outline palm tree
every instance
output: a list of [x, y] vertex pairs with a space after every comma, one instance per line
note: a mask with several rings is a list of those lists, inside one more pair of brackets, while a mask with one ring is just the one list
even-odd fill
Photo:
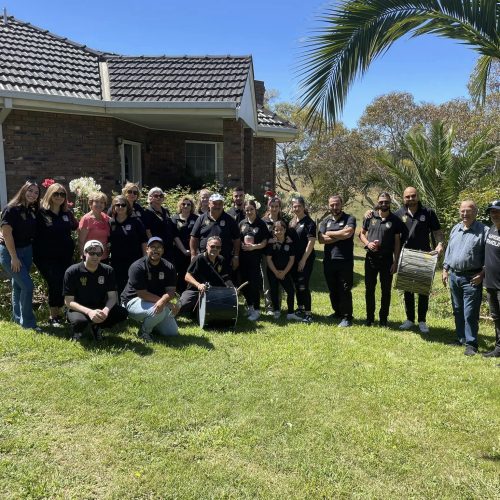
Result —
[[397, 39], [409, 34], [413, 36], [432, 34], [456, 40], [473, 48], [479, 55], [471, 80], [471, 93], [478, 104], [484, 103], [487, 81], [493, 61], [500, 60], [500, 0], [343, 0], [340, 6], [329, 9], [322, 19], [327, 25], [308, 40], [300, 67], [303, 91], [301, 98], [303, 106], [309, 108], [308, 118], [312, 123], [319, 114], [329, 125], [336, 122], [343, 108], [348, 91], [355, 78], [363, 74], [375, 58], [386, 51]]

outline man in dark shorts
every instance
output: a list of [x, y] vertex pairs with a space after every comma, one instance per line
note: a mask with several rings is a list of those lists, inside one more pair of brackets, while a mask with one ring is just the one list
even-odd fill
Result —
[[245, 198], [245, 193], [243, 187], [239, 186], [233, 189], [232, 197], [233, 203], [233, 207], [230, 208], [227, 213], [236, 221], [239, 226], [241, 221], [245, 218], [244, 206]]
[[80, 340], [86, 327], [90, 325], [94, 338], [98, 341], [102, 340], [102, 332], [103, 328], [110, 328], [127, 318], [127, 311], [117, 304], [117, 295], [114, 271], [110, 266], [100, 263], [104, 250], [102, 243], [96, 240], [88, 240], [84, 246], [84, 261], [69, 267], [65, 273], [63, 289], [65, 304], [68, 308], [67, 318], [71, 326], [73, 340]]

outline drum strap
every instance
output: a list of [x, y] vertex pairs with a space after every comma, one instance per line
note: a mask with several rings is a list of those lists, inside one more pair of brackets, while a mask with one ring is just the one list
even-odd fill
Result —
[[414, 233], [417, 225], [418, 224], [418, 220], [417, 219], [413, 219], [411, 228], [410, 229], [408, 236], [403, 246], [403, 248], [405, 248], [408, 241], [410, 240]]

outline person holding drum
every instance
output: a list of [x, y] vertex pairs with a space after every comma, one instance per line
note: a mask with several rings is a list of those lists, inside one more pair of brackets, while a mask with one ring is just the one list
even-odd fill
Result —
[[319, 242], [325, 245], [323, 262], [324, 274], [329, 290], [330, 300], [333, 311], [333, 317], [340, 319], [339, 327], [351, 327], [353, 317], [353, 303], [352, 296], [354, 260], [354, 234], [356, 226], [356, 219], [352, 216], [343, 212], [343, 198], [339, 195], [332, 195], [328, 201], [331, 215], [320, 223], [318, 235]]
[[233, 202], [233, 206], [227, 212], [237, 222], [238, 226], [245, 217], [244, 205], [245, 203], [245, 193], [243, 187], [239, 186], [233, 189], [232, 198]]
[[178, 313], [183, 314], [195, 313], [201, 294], [205, 293], [207, 286], [222, 287], [233, 287], [233, 283], [230, 279], [230, 270], [229, 266], [225, 260], [220, 254], [222, 247], [222, 239], [218, 236], [211, 236], [207, 239], [205, 251], [194, 258], [189, 266], [185, 276], [187, 284], [187, 288], [182, 294], [179, 303], [180, 308]]
[[488, 232], [488, 228], [476, 219], [478, 210], [474, 200], [463, 200], [460, 206], [460, 217], [462, 221], [452, 228], [443, 263], [442, 280], [445, 286], [449, 284], [457, 337], [456, 345], [465, 345], [465, 356], [472, 356], [477, 353], [478, 345], [478, 325], [482, 295], [482, 283], [484, 276], [485, 245]]
[[487, 209], [493, 224], [490, 228], [486, 241], [485, 252], [485, 267], [484, 265], [485, 274], [484, 285], [487, 290], [490, 314], [494, 321], [495, 326], [496, 342], [493, 350], [482, 354], [485, 357], [500, 357], [500, 200], [496, 200], [491, 203]]
[[178, 328], [175, 319], [177, 308], [171, 301], [175, 296], [176, 274], [174, 266], [162, 257], [164, 250], [163, 241], [158, 237], [151, 237], [147, 243], [146, 256], [137, 260], [130, 266], [128, 282], [121, 295], [122, 304], [127, 309], [129, 317], [137, 321], [141, 324], [137, 335], [146, 342], [151, 342], [153, 339], [151, 335], [154, 330], [163, 336], [174, 336], [178, 334]]
[[381, 295], [381, 304], [379, 312], [379, 323], [380, 327], [386, 327], [390, 308], [392, 278], [397, 269], [401, 245], [401, 235], [404, 231], [403, 223], [395, 214], [390, 211], [391, 197], [387, 192], [381, 192], [378, 197], [378, 203], [371, 218], [365, 218], [359, 237], [367, 252], [365, 259], [365, 276], [366, 326], [372, 326], [375, 318], [375, 290], [378, 276], [380, 275]]
[[[444, 251], [444, 236], [436, 213], [433, 209], [423, 206], [419, 199], [417, 191], [414, 187], [407, 187], [403, 193], [404, 205], [394, 213], [399, 217], [405, 225], [407, 238], [405, 244], [406, 248], [420, 251], [435, 253], [439, 255]], [[409, 330], [415, 326], [415, 294], [411, 292], [405, 291], [404, 296], [405, 310], [407, 319], [398, 327], [403, 330]], [[418, 324], [420, 332], [425, 333], [429, 333], [429, 329], [426, 322], [426, 318], [429, 302], [429, 295], [418, 294]], [[433, 240], [435, 247], [431, 252], [431, 246], [430, 239]]]

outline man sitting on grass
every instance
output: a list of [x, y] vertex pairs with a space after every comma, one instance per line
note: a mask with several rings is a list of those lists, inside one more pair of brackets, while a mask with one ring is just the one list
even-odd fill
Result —
[[93, 335], [96, 341], [102, 341], [102, 332], [103, 328], [110, 328], [127, 318], [127, 311], [117, 304], [117, 293], [114, 272], [111, 266], [100, 263], [104, 250], [102, 243], [96, 240], [88, 240], [84, 246], [84, 261], [69, 267], [65, 273], [63, 289], [65, 304], [68, 308], [67, 318], [71, 326], [72, 334], [72, 340], [80, 340], [86, 327], [90, 324]]

